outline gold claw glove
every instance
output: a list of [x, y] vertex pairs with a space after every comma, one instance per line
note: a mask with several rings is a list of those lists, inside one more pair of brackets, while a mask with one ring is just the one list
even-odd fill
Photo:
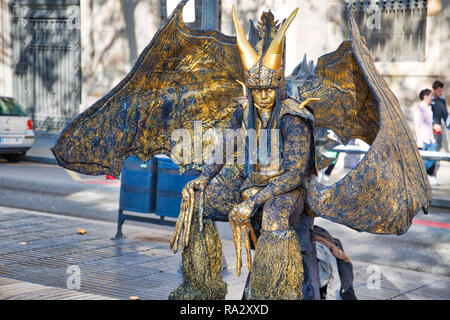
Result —
[[244, 243], [246, 248], [248, 269], [250, 272], [252, 266], [249, 233], [251, 237], [254, 244], [256, 245], [257, 242], [256, 235], [250, 222], [250, 218], [253, 211], [255, 205], [254, 201], [249, 199], [244, 201], [232, 210], [229, 216], [229, 221], [232, 231], [233, 235], [233, 239], [236, 251], [237, 263], [236, 267], [237, 275], [240, 276], [241, 269], [242, 263], [241, 251], [242, 247], [242, 232], [244, 235]]
[[[169, 247], [173, 250], [174, 255], [177, 252], [180, 240], [182, 237], [182, 246], [183, 250], [188, 244], [192, 219], [194, 213], [196, 194], [199, 196], [199, 208], [200, 232], [203, 228], [203, 194], [208, 182], [198, 178], [188, 182], [182, 191], [182, 200], [180, 208], [180, 213], [176, 224], [174, 233]], [[184, 232], [183, 238], [182, 236], [183, 230]]]

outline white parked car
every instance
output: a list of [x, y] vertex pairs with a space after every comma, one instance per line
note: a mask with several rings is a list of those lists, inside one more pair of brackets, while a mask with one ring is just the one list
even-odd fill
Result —
[[33, 124], [31, 119], [15, 99], [10, 97], [0, 97], [0, 156], [5, 158], [10, 162], [16, 162], [21, 161], [34, 142], [35, 136], [33, 129]]

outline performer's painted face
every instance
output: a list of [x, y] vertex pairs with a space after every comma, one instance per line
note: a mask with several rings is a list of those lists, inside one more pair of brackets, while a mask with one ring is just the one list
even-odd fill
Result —
[[268, 109], [273, 107], [275, 103], [276, 99], [276, 90], [272, 88], [267, 88], [265, 89], [253, 89], [251, 90], [254, 103], [258, 105], [261, 109], [262, 108]]

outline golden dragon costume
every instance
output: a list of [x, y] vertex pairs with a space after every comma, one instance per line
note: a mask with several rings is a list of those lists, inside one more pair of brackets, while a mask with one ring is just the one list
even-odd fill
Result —
[[[110, 92], [80, 115], [66, 127], [52, 151], [61, 166], [82, 173], [119, 175], [124, 160], [131, 155], [145, 161], [160, 153], [174, 156], [182, 171], [195, 169], [201, 171], [199, 178], [190, 182], [184, 189], [180, 214], [171, 244], [175, 253], [182, 242], [183, 283], [171, 293], [170, 299], [225, 299], [226, 285], [222, 279], [222, 253], [221, 242], [213, 221], [229, 221], [233, 231], [237, 256], [237, 273], [241, 268], [241, 245], [243, 233], [250, 275], [251, 299], [301, 299], [303, 279], [302, 255], [306, 254], [299, 245], [299, 221], [319, 216], [361, 231], [382, 234], [401, 234], [407, 231], [416, 213], [422, 208], [427, 212], [432, 194], [423, 164], [396, 98], [378, 72], [349, 10], [350, 40], [343, 42], [337, 50], [320, 57], [313, 78], [296, 87], [298, 100], [287, 95], [284, 65], [284, 35], [297, 10], [280, 26], [269, 12], [264, 13], [256, 29], [252, 23], [249, 41], [232, 11], [237, 37], [226, 36], [216, 31], [189, 30], [182, 21], [182, 10], [187, 0], [183, 0], [178, 6], [141, 55], [130, 73]], [[254, 131], [259, 139], [262, 131], [279, 142], [273, 146], [269, 142], [270, 163], [250, 162], [253, 155], [250, 140], [245, 138], [245, 162], [207, 165], [200, 163], [182, 163], [172, 152], [174, 145], [170, 138], [174, 130], [183, 128], [193, 133], [195, 121], [202, 121], [203, 129]], [[313, 131], [317, 126], [331, 129], [345, 142], [358, 137], [372, 146], [357, 167], [335, 184], [328, 186], [315, 182], [316, 160]], [[250, 253], [251, 246], [256, 251], [252, 262]], [[203, 148], [207, 148], [210, 141], [203, 141]]]

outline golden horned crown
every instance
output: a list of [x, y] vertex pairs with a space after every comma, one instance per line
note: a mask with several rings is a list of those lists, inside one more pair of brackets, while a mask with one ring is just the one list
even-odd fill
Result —
[[[234, 5], [233, 4], [232, 16], [236, 32], [237, 45], [240, 53], [242, 63], [245, 71], [246, 83], [247, 88], [276, 88], [282, 86], [285, 81], [283, 55], [284, 57], [284, 51], [285, 33], [298, 12], [298, 8], [295, 9], [284, 23], [278, 28], [277, 23], [273, 21], [273, 16], [271, 12], [263, 13], [259, 27], [262, 34], [262, 42], [271, 41], [265, 53], [261, 44], [257, 47], [261, 48], [258, 53], [247, 39], [242, 26], [237, 19]], [[277, 30], [275, 35], [272, 37], [272, 30]], [[266, 26], [266, 30], [262, 29]]]

